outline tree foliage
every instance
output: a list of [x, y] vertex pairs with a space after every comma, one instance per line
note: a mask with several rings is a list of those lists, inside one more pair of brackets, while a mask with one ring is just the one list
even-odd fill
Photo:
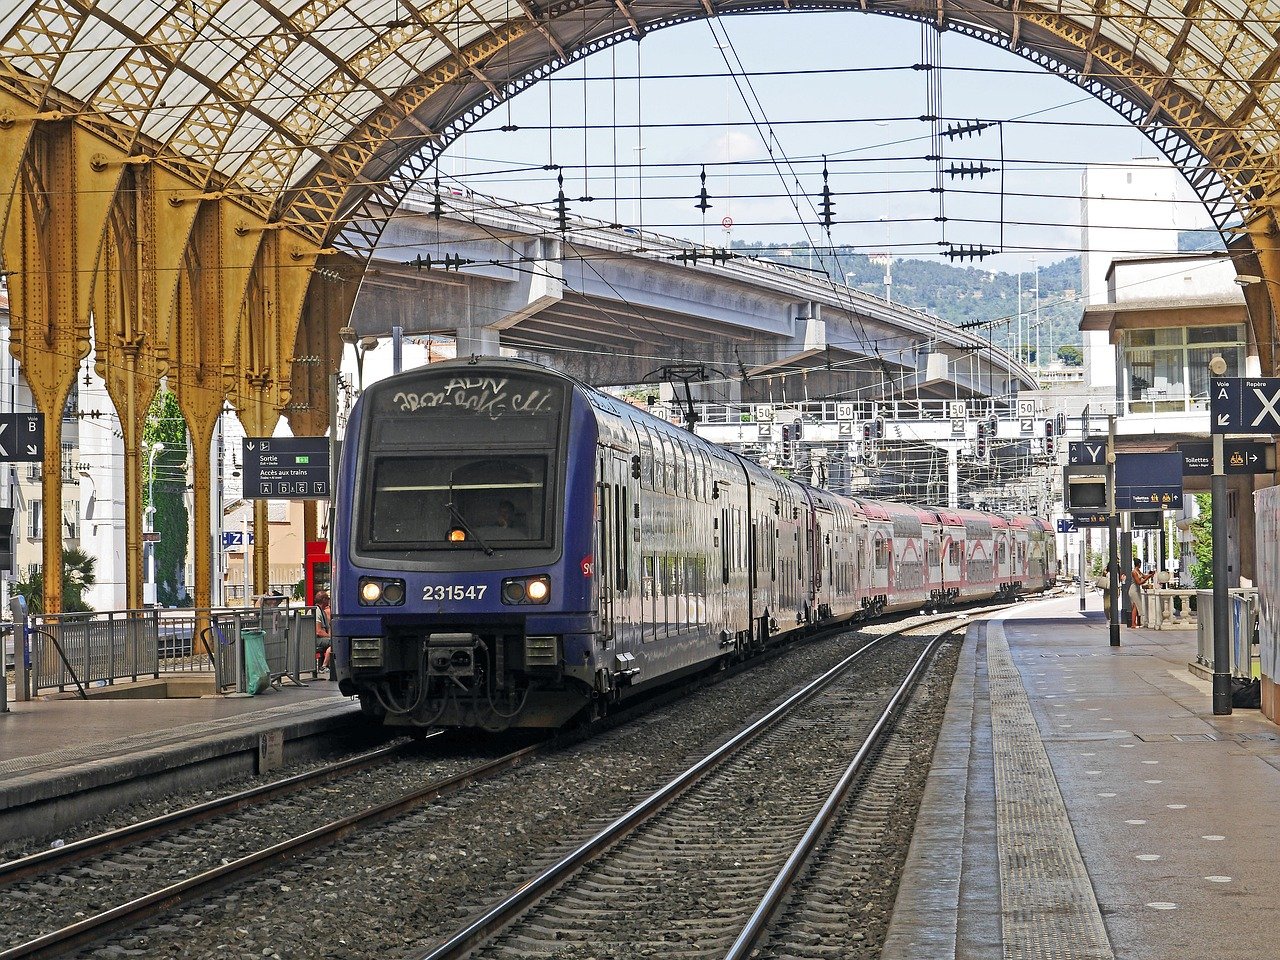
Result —
[[54, 612], [89, 612], [93, 610], [84, 599], [85, 594], [96, 582], [96, 559], [79, 548], [69, 548], [63, 551], [63, 594], [60, 609], [48, 612], [44, 608], [43, 585], [43, 574], [41, 570], [35, 570], [27, 577], [14, 582], [12, 586], [13, 592], [26, 600], [29, 612], [35, 613]]
[[[153, 490], [155, 499], [154, 530], [160, 534], [159, 543], [155, 544], [157, 603], [167, 606], [179, 605], [187, 600], [185, 573], [189, 523], [186, 501], [186, 468], [188, 453], [186, 426], [175, 395], [167, 390], [158, 392], [148, 411], [143, 431], [143, 487], [144, 509], [151, 506], [149, 498]], [[151, 458], [146, 454], [157, 441], [164, 444], [164, 450], [154, 457], [154, 485], [148, 469]]]
[[1213, 585], [1212, 498], [1210, 494], [1199, 493], [1195, 495], [1198, 511], [1197, 517], [1191, 521], [1190, 528], [1193, 536], [1192, 549], [1194, 559], [1191, 566], [1190, 574], [1196, 589], [1211, 589]]

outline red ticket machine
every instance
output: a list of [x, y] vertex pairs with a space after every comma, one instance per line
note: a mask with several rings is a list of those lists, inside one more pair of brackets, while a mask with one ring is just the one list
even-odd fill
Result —
[[305, 548], [305, 560], [306, 604], [313, 605], [316, 594], [322, 591], [331, 592], [331, 559], [328, 542], [322, 541], [307, 541]]

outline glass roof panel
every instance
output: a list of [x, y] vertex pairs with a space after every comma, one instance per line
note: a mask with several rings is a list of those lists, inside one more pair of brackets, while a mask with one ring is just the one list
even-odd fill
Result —
[[248, 160], [254, 149], [269, 132], [269, 128], [264, 121], [249, 113], [245, 113], [240, 119], [234, 130], [228, 138], [222, 155], [216, 163], [217, 170], [227, 174], [232, 174]]
[[345, 6], [327, 18], [316, 33], [339, 58], [345, 61], [376, 40], [376, 35], [360, 22]]
[[86, 47], [78, 47], [67, 55], [60, 65], [55, 82], [58, 88], [82, 100], [88, 100], [101, 84], [127, 56], [128, 50], [119, 43], [118, 35], [111, 33], [102, 35], [102, 41]]

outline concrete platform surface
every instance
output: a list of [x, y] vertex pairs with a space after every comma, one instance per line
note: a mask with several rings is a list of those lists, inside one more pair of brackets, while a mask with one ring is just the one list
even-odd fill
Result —
[[969, 629], [883, 959], [929, 958], [1099, 960], [1247, 960], [1280, 954], [1273, 929], [1276, 891], [1280, 889], [1280, 729], [1254, 709], [1236, 709], [1231, 716], [1213, 716], [1210, 685], [1187, 668], [1195, 653], [1195, 632], [1122, 629], [1120, 648], [1110, 647], [1108, 627], [1097, 608], [1080, 614], [1077, 597], [1029, 603]]
[[259, 748], [264, 734], [277, 735], [283, 756], [291, 759], [323, 754], [325, 739], [345, 735], [359, 715], [359, 703], [340, 695], [335, 684], [322, 679], [299, 686], [287, 684], [254, 697], [208, 697], [181, 699], [115, 699], [51, 697], [9, 704], [9, 712], [0, 714], [0, 840], [64, 829], [115, 806], [184, 789], [203, 787], [260, 768]]

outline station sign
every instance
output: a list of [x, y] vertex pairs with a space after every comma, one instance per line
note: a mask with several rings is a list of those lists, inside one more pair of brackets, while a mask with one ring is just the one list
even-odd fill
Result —
[[1107, 441], [1103, 439], [1087, 439], [1080, 441], [1071, 441], [1068, 445], [1068, 463], [1072, 465], [1105, 465], [1106, 459]]
[[1261, 377], [1235, 378], [1215, 377], [1210, 382], [1210, 429], [1213, 434], [1280, 434], [1280, 378], [1265, 378]]
[[1066, 517], [1056, 519], [1056, 525], [1057, 533], [1062, 534], [1066, 534], [1076, 532], [1077, 528], [1077, 522], [1075, 517]]
[[20, 414], [0, 415], [0, 461], [33, 463], [44, 461], [44, 415], [39, 413], [32, 414]]
[[330, 495], [330, 458], [328, 437], [289, 437], [253, 438], [247, 437], [243, 439], [244, 495], [245, 499], [323, 499]]
[[1116, 511], [1182, 509], [1183, 456], [1181, 452], [1123, 453], [1116, 456], [1114, 504]]
[[[1224, 474], [1229, 475], [1249, 475], [1272, 472], [1274, 464], [1269, 453], [1275, 448], [1266, 442], [1239, 440], [1224, 440]], [[1184, 457], [1184, 476], [1211, 476], [1213, 472], [1213, 444], [1206, 442], [1185, 442], [1178, 445]]]
[[[244, 531], [222, 531], [222, 546], [224, 550], [243, 547], [244, 538]], [[249, 530], [248, 535], [249, 544], [252, 546], [255, 542], [254, 533]]]

